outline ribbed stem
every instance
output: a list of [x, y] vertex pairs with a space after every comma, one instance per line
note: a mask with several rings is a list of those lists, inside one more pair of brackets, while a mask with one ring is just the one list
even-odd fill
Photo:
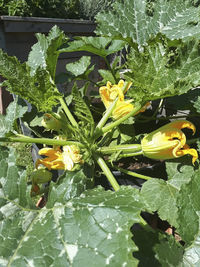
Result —
[[140, 144], [127, 144], [123, 145], [119, 145], [115, 146], [103, 147], [98, 148], [98, 152], [101, 152], [103, 154], [112, 154], [112, 153], [121, 151], [121, 152], [129, 154], [127, 153], [130, 153], [141, 152], [142, 155], [142, 150], [142, 149]]
[[117, 191], [121, 188], [120, 187], [115, 178], [108, 167], [103, 158], [99, 157], [100, 156], [95, 156], [95, 158], [98, 164], [104, 173], [110, 183], [115, 191]]
[[71, 113], [64, 100], [62, 99], [64, 98], [60, 98], [60, 102], [62, 107], [71, 123], [73, 126], [78, 127], [78, 124]]
[[128, 175], [142, 179], [147, 180], [153, 179], [154, 178], [145, 175], [139, 174], [135, 172], [124, 169], [116, 166], [114, 166], [114, 168]]
[[60, 146], [69, 145], [76, 145], [80, 147], [84, 147], [85, 146], [81, 143], [74, 141], [70, 141], [60, 140], [45, 138], [34, 138], [22, 135], [18, 135], [13, 137], [0, 138], [0, 142], [13, 142], [30, 143], [44, 144], [49, 145], [56, 145]]

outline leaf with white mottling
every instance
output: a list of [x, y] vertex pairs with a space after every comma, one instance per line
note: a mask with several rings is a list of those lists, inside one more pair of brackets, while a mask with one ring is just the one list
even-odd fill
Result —
[[0, 137], [4, 137], [8, 134], [13, 131], [14, 127], [14, 123], [16, 119], [23, 117], [23, 116], [28, 109], [28, 107], [26, 106], [22, 106], [17, 103], [17, 98], [11, 103], [10, 103], [6, 111], [6, 115], [5, 116], [0, 114]]
[[199, 25], [200, 21], [199, 12], [199, 6], [194, 4], [193, 1], [177, 0], [169, 0], [171, 1], [163, 0], [152, 1], [144, 0], [127, 0], [123, 1], [115, 1], [112, 11], [106, 12], [101, 12], [96, 16], [97, 26], [96, 33], [100, 35], [116, 37], [117, 38], [128, 41], [129, 43], [134, 42], [140, 46], [145, 44], [150, 39], [159, 33], [165, 34], [170, 39], [184, 39], [193, 36], [200, 37], [200, 29]]
[[[118, 266], [136, 266], [137, 260], [132, 257], [132, 252], [138, 250], [131, 238], [130, 227], [135, 223], [140, 223], [141, 204], [139, 196], [139, 191], [130, 187], [123, 187], [118, 192], [106, 191], [101, 188], [86, 191], [76, 198], [84, 188], [79, 187], [79, 181], [83, 180], [83, 185], [87, 180], [79, 170], [80, 178], [77, 172], [71, 173], [70, 177], [64, 176], [58, 184], [52, 184], [49, 200], [50, 201], [45, 208], [39, 210], [31, 206], [31, 202], [27, 200], [27, 188], [24, 174], [24, 170], [20, 171], [15, 164], [15, 158], [13, 152], [8, 156], [9, 152], [7, 148], [2, 148], [0, 155], [0, 163], [3, 173], [0, 178], [2, 188], [0, 190], [0, 217], [1, 221], [0, 234], [0, 260], [1, 266], [71, 266], [75, 267], [84, 266]], [[65, 192], [59, 195], [60, 199], [56, 202], [56, 190], [58, 193]], [[65, 186], [68, 186], [65, 191]]]
[[149, 46], [145, 46], [143, 51], [132, 49], [129, 56], [128, 55], [127, 67], [130, 71], [123, 75], [134, 83], [128, 92], [128, 95], [136, 101], [148, 101], [152, 100], [176, 95], [180, 95], [188, 91], [192, 88], [200, 85], [200, 48], [198, 40], [192, 40], [184, 43], [180, 42], [171, 42], [162, 36], [158, 36], [147, 44]]

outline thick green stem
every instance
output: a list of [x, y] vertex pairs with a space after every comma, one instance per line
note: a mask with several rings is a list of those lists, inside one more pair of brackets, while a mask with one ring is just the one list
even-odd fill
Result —
[[121, 118], [111, 123], [106, 126], [105, 126], [101, 129], [97, 129], [96, 133], [95, 134], [95, 139], [97, 139], [105, 133], [111, 130], [115, 127], [119, 125], [130, 117], [135, 115], [141, 108], [141, 105], [140, 104], [136, 104], [135, 108], [128, 114]]
[[105, 113], [97, 125], [96, 130], [96, 132], [100, 131], [107, 121], [111, 115], [115, 107], [118, 100], [118, 96], [115, 100], [106, 111]]
[[102, 147], [98, 148], [98, 152], [101, 152], [103, 154], [110, 154], [121, 151], [122, 152], [126, 154], [131, 153], [136, 153], [138, 152], [142, 154], [142, 149], [140, 144], [126, 144], [122, 145], [112, 146], [106, 147]]
[[135, 172], [130, 171], [116, 166], [114, 166], [114, 168], [128, 175], [142, 179], [147, 180], [153, 179], [154, 178], [145, 175], [139, 174]]
[[121, 153], [118, 157], [118, 159], [130, 157], [135, 157], [136, 156], [143, 155], [143, 151], [137, 151], [139, 152], [129, 153]]
[[64, 98], [60, 98], [60, 101], [61, 105], [67, 116], [73, 126], [78, 127], [78, 124], [71, 113], [66, 104], [64, 100], [62, 99]]
[[17, 136], [10, 137], [0, 138], [0, 142], [13, 142], [30, 143], [44, 144], [49, 145], [56, 145], [60, 146], [69, 145], [76, 145], [80, 147], [84, 147], [85, 146], [81, 143], [73, 141], [68, 141], [60, 140], [45, 138], [34, 138], [22, 135], [15, 135]]
[[115, 178], [108, 167], [103, 158], [99, 157], [100, 156], [95, 156], [95, 158], [100, 167], [106, 176], [108, 180], [112, 186], [115, 191], [117, 191], [121, 188], [120, 187]]

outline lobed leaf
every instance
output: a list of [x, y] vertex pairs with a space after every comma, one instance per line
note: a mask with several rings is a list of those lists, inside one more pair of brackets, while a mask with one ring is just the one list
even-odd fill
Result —
[[133, 253], [133, 254], [139, 261], [139, 266], [145, 267], [152, 266], [156, 267], [165, 266], [172, 266], [170, 267], [177, 266], [182, 266], [183, 258], [183, 254], [184, 248], [176, 241], [172, 235], [171, 236], [158, 230], [153, 229], [148, 226], [143, 226], [145, 227], [136, 228], [132, 230], [133, 234], [133, 239], [140, 250]]
[[140, 46], [146, 44], [147, 41], [159, 33], [165, 34], [170, 40], [179, 39], [185, 39], [194, 36], [198, 38], [200, 37], [200, 29], [199, 25], [200, 21], [199, 14], [200, 5], [195, 5], [193, 1], [177, 0], [173, 0], [169, 1], [165, 0], [150, 1], [146, 0], [129, 0], [121, 1], [119, 0], [114, 3], [111, 11], [105, 12], [101, 12], [96, 16], [97, 26], [96, 33], [99, 35], [109, 36], [128, 41], [129, 44], [136, 43]]
[[89, 74], [94, 68], [93, 65], [90, 69], [89, 67], [91, 63], [91, 57], [87, 56], [82, 56], [79, 60], [75, 62], [69, 63], [66, 66], [66, 70], [73, 74], [76, 77], [80, 77], [80, 79], [84, 76], [88, 76]]
[[60, 49], [59, 52], [65, 52], [84, 51], [90, 52], [92, 53], [105, 58], [107, 56], [121, 50], [125, 45], [127, 43], [121, 40], [113, 40], [112, 38], [106, 37], [78, 37], [73, 41], [69, 43], [68, 42], [68, 46]]
[[37, 107], [39, 111], [51, 111], [53, 106], [57, 105], [58, 101], [61, 96], [56, 87], [48, 71], [41, 68], [37, 68], [33, 77], [31, 74], [31, 70], [29, 66], [25, 63], [20, 63], [16, 57], [10, 57], [0, 49], [0, 74], [6, 79], [3, 84], [6, 86], [9, 91], [13, 93], [18, 95]]
[[199, 236], [199, 222], [200, 198], [199, 193], [200, 187], [199, 180], [200, 176], [198, 171], [193, 174], [193, 175], [192, 179], [186, 184], [184, 184], [181, 188], [179, 195], [177, 199], [178, 213], [178, 218], [179, 226], [177, 230], [181, 236], [184, 241], [185, 241], [187, 246], [191, 245], [195, 246], [195, 241], [196, 243]]
[[136, 101], [147, 101], [181, 94], [185, 93], [193, 87], [197, 87], [200, 83], [200, 48], [198, 40], [191, 40], [185, 43], [179, 42], [171, 42], [162, 37], [157, 36], [157, 38], [149, 42], [148, 46], [145, 46], [143, 51], [132, 49], [127, 62], [127, 66], [130, 71], [123, 75], [133, 82], [132, 87], [128, 90], [128, 95]]
[[40, 68], [48, 70], [52, 78], [55, 79], [55, 75], [57, 62], [59, 54], [57, 50], [62, 45], [67, 41], [67, 39], [62, 31], [55, 25], [50, 31], [48, 35], [46, 36], [43, 34], [37, 33], [36, 36], [38, 40], [38, 42], [32, 46], [32, 50], [29, 54], [27, 64], [30, 66], [31, 70], [31, 75], [34, 75], [37, 69]]
[[83, 98], [78, 90], [77, 86], [75, 83], [72, 89], [73, 102], [75, 106], [75, 110], [74, 112], [78, 118], [78, 119], [84, 123], [88, 126], [89, 126], [90, 130], [94, 128], [94, 120], [91, 112], [89, 108], [85, 102]]
[[23, 117], [23, 116], [26, 112], [28, 109], [28, 107], [26, 106], [22, 106], [17, 103], [17, 98], [12, 102], [10, 103], [6, 110], [6, 114], [5, 116], [1, 114], [0, 115], [0, 137], [4, 137], [8, 134], [14, 130], [14, 123], [16, 120], [17, 119]]
[[167, 182], [163, 180], [159, 179], [152, 179], [146, 182], [145, 182], [143, 186], [142, 185], [141, 193], [143, 200], [145, 208], [150, 212], [154, 212], [157, 211], [159, 215], [159, 217], [163, 220], [167, 220], [171, 225], [176, 226], [177, 226], [177, 212], [176, 201], [178, 194], [178, 190], [174, 186]]

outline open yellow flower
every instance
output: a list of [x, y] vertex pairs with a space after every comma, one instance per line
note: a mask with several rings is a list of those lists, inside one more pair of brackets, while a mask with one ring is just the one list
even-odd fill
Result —
[[[124, 101], [124, 94], [129, 89], [132, 84], [133, 83], [129, 82], [126, 88], [126, 91], [124, 92], [123, 93], [124, 82], [125, 81], [121, 80], [117, 83], [119, 84], [112, 85], [111, 82], [108, 81], [106, 85], [107, 86], [104, 86], [100, 87], [99, 92], [102, 100], [107, 110], [117, 97], [118, 97], [118, 100], [114, 109], [112, 113], [112, 117], [116, 120], [121, 118], [128, 114], [134, 109], [134, 105], [130, 102], [133, 102], [133, 99]], [[150, 104], [149, 102], [137, 113], [142, 112], [144, 112], [149, 105]]]
[[43, 148], [39, 150], [39, 155], [43, 155], [47, 157], [43, 159], [38, 159], [36, 163], [36, 168], [41, 164], [43, 165], [50, 170], [53, 169], [60, 169], [69, 170], [69, 171], [73, 170], [75, 164], [79, 163], [81, 164], [83, 163], [82, 156], [78, 147], [74, 145], [70, 145], [72, 146], [65, 146], [63, 147], [63, 151], [59, 148], [61, 147], [49, 148]]
[[[113, 118], [116, 120], [124, 116], [132, 111], [134, 107], [131, 103], [134, 100], [129, 100], [125, 101], [124, 98], [124, 93], [126, 92], [123, 92], [124, 82], [123, 80], [120, 80], [118, 84], [112, 85], [111, 82], [108, 81], [106, 85], [107, 86], [104, 86], [100, 87], [99, 92], [102, 100], [107, 110], [117, 97], [118, 97], [118, 100], [112, 114]], [[128, 90], [130, 87], [132, 83], [130, 82], [128, 85], [126, 90]]]
[[180, 129], [186, 128], [191, 129], [195, 134], [195, 126], [190, 122], [186, 120], [178, 120], [170, 123], [158, 129], [147, 135], [143, 138], [141, 142], [143, 153], [145, 156], [153, 159], [157, 159], [164, 160], [168, 159], [177, 158], [189, 154], [192, 156], [192, 163], [194, 164], [198, 157], [198, 154], [196, 150], [189, 147], [186, 143], [186, 139], [185, 134]]

